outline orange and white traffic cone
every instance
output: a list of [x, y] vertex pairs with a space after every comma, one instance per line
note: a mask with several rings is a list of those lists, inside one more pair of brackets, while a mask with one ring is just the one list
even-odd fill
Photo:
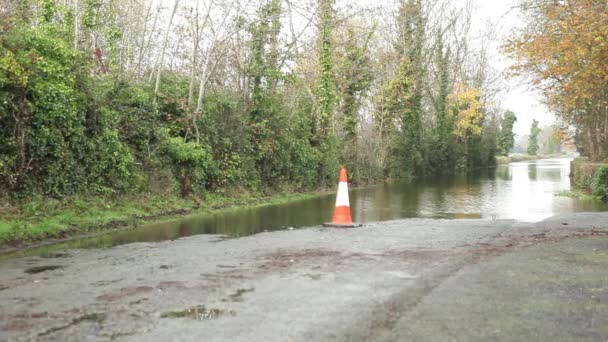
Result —
[[338, 190], [336, 200], [335, 209], [331, 223], [324, 223], [323, 226], [327, 227], [348, 228], [352, 228], [360, 226], [359, 224], [354, 224], [352, 220], [349, 198], [347, 172], [344, 166], [340, 171]]

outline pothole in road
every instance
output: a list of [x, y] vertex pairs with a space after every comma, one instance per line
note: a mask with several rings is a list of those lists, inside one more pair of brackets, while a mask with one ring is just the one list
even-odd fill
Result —
[[160, 317], [163, 318], [191, 318], [197, 320], [207, 320], [216, 319], [227, 314], [235, 317], [236, 313], [233, 309], [228, 311], [215, 308], [209, 308], [209, 309], [202, 305], [201, 305], [179, 311], [174, 311], [162, 313]]
[[53, 270], [60, 269], [64, 268], [64, 266], [56, 265], [48, 265], [44, 266], [38, 266], [29, 268], [24, 271], [25, 273], [30, 274], [35, 274]]

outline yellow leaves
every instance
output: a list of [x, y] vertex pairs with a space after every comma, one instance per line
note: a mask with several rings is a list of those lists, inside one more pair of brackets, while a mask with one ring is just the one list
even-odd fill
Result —
[[4, 56], [0, 56], [0, 86], [4, 83], [12, 83], [16, 84], [20, 87], [24, 87], [27, 85], [29, 76], [28, 72], [22, 67], [16, 59], [14, 54], [10, 50], [6, 50]]
[[482, 131], [482, 125], [484, 116], [482, 110], [480, 101], [481, 93], [479, 89], [475, 88], [468, 88], [460, 82], [454, 88], [453, 92], [449, 97], [451, 104], [452, 112], [455, 118], [455, 123], [456, 127], [455, 132], [458, 137], [464, 140], [472, 137], [481, 135]]
[[518, 62], [511, 72], [517, 75], [527, 75], [532, 77], [532, 84], [542, 86], [549, 102], [557, 105], [559, 111], [575, 110], [583, 100], [592, 98], [603, 91], [608, 74], [608, 9], [597, 7], [598, 2], [591, 0], [574, 0], [566, 2], [546, 2], [533, 11], [532, 19], [528, 24], [528, 29], [511, 39], [502, 50]]

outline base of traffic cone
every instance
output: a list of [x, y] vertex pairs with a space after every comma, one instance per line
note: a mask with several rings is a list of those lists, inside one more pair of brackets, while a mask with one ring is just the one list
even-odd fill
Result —
[[361, 227], [364, 225], [359, 223], [345, 224], [326, 223], [323, 223], [322, 225], [323, 227], [334, 228], [354, 228]]

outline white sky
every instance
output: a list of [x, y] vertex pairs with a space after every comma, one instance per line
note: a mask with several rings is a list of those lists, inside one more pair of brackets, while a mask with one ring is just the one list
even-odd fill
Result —
[[[493, 50], [491, 48], [492, 58], [492, 63], [497, 69], [506, 71], [513, 62], [504, 56], [500, 54], [500, 45], [506, 41], [506, 38], [513, 29], [523, 25], [518, 9], [512, 9], [518, 2], [518, 0], [475, 0], [477, 15], [474, 16], [473, 30], [477, 30], [482, 29], [487, 24], [488, 20], [494, 23], [497, 35]], [[502, 107], [514, 111], [518, 120], [514, 126], [514, 130], [517, 135], [521, 135], [528, 134], [533, 119], [539, 120], [541, 127], [553, 124], [556, 119], [542, 103], [542, 97], [529, 85], [523, 79], [506, 79], [505, 84], [507, 88], [502, 96]], [[464, 0], [456, 0], [459, 2]]]

